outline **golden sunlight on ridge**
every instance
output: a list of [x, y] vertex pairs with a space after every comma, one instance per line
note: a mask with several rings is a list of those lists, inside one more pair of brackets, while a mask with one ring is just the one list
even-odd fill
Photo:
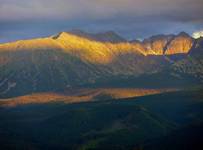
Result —
[[74, 56], [78, 57], [83, 60], [86, 61], [97, 64], [107, 64], [112, 62], [117, 56], [126, 54], [130, 53], [133, 54], [133, 53], [142, 55], [146, 55], [145, 50], [140, 46], [136, 44], [126, 42], [124, 43], [118, 43], [102, 42], [91, 40], [81, 37], [68, 33], [62, 32], [55, 40], [53, 37], [28, 40], [18, 41], [10, 43], [2, 44], [0, 44], [0, 51], [11, 50], [9, 51], [26, 50], [61, 50]]

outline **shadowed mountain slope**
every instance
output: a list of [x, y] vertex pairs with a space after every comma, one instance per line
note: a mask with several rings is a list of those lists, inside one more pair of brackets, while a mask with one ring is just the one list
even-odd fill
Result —
[[81, 37], [88, 38], [88, 39], [102, 42], [106, 42], [117, 43], [127, 42], [127, 40], [120, 36], [116, 33], [113, 31], [109, 31], [101, 33], [88, 33], [81, 30], [79, 30], [75, 29], [77, 30], [73, 30], [69, 32], [66, 33], [71, 33], [75, 35], [77, 35]]

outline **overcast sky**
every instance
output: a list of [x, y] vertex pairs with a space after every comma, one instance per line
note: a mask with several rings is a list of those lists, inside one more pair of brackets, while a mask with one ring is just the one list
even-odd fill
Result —
[[111, 30], [115, 31], [126, 38], [131, 39], [141, 39], [156, 34], [179, 33], [177, 32], [185, 31], [191, 34], [194, 32], [203, 30], [203, 0], [0, 0], [0, 42], [4, 42], [35, 37], [42, 37], [54, 34], [61, 31], [67, 31], [73, 29], [80, 29], [91, 32], [99, 32]]

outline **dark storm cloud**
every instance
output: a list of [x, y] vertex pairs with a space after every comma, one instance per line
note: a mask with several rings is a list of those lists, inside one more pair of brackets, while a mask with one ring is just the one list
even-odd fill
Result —
[[184, 30], [191, 33], [196, 30], [199, 30], [203, 28], [203, 0], [0, 0], [0, 33], [1, 37], [6, 37], [8, 41], [23, 38], [30, 38], [40, 36], [45, 36], [64, 30], [69, 30], [73, 28], [80, 28], [89, 31], [98, 32], [96, 31], [114, 30], [129, 38], [138, 37], [142, 38], [153, 34], [162, 33], [168, 33], [170, 32], [175, 33]]
[[99, 18], [104, 19], [113, 18], [119, 15], [123, 15], [128, 16], [128, 15], [136, 17], [150, 16], [166, 18], [182, 20], [184, 21], [186, 20], [190, 21], [203, 20], [203, 10], [202, 8], [203, 4], [203, 0], [141, 0], [0, 0], [0, 19], [7, 20], [35, 19], [44, 18], [53, 18], [53, 17], [66, 19], [79, 18], [95, 19]]

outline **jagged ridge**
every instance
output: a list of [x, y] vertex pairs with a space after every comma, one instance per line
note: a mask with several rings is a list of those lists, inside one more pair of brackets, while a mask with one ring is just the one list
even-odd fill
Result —
[[70, 32], [62, 32], [54, 36], [47, 38], [36, 39], [20, 41], [4, 44], [0, 44], [0, 50], [6, 50], [4, 49], [14, 50], [21, 49], [19, 50], [26, 49], [50, 49], [50, 48], [67, 50], [71, 49], [75, 49], [86, 50], [94, 49], [94, 53], [98, 51], [104, 55], [110, 55], [107, 53], [120, 53], [126, 51], [131, 51], [140, 53], [144, 55], [170, 55], [183, 53], [182, 54], [188, 53], [191, 49], [194, 43], [194, 39], [186, 33], [182, 32], [176, 36], [174, 35], [159, 35], [153, 36], [147, 39], [145, 39], [141, 42], [136, 41], [132, 42], [129, 42], [112, 31], [107, 32], [103, 33], [94, 34], [86, 33], [79, 30], [75, 30]]
[[[188, 72], [188, 69], [184, 69], [187, 65], [188, 54], [193, 55], [191, 52], [195, 49], [199, 49], [201, 42], [194, 42], [192, 38], [183, 32], [178, 35], [160, 36], [154, 36], [149, 39], [142, 42], [137, 41], [127, 42], [126, 41], [120, 42], [102, 41], [97, 39], [98, 34], [94, 34], [94, 38], [81, 36], [73, 33], [61, 32], [61, 33], [51, 37], [28, 40], [14, 42], [12, 43], [0, 44], [0, 97], [9, 97], [27, 94], [27, 93], [47, 91], [60, 90], [68, 87], [92, 85], [97, 85], [98, 81], [101, 82], [124, 77], [128, 80], [128, 77], [139, 77], [143, 75], [155, 75], [165, 71], [169, 76], [174, 74], [187, 74], [195, 76], [197, 71], [199, 74], [198, 68], [202, 66], [202, 62], [199, 67], [193, 67], [192, 74]], [[103, 40], [110, 37], [116, 33], [108, 32], [104, 36], [102, 35]], [[174, 54], [184, 54], [184, 58], [178, 58], [174, 59]], [[198, 61], [189, 61], [191, 67], [194, 65], [202, 58], [198, 57]], [[171, 51], [172, 46], [176, 47]]]

